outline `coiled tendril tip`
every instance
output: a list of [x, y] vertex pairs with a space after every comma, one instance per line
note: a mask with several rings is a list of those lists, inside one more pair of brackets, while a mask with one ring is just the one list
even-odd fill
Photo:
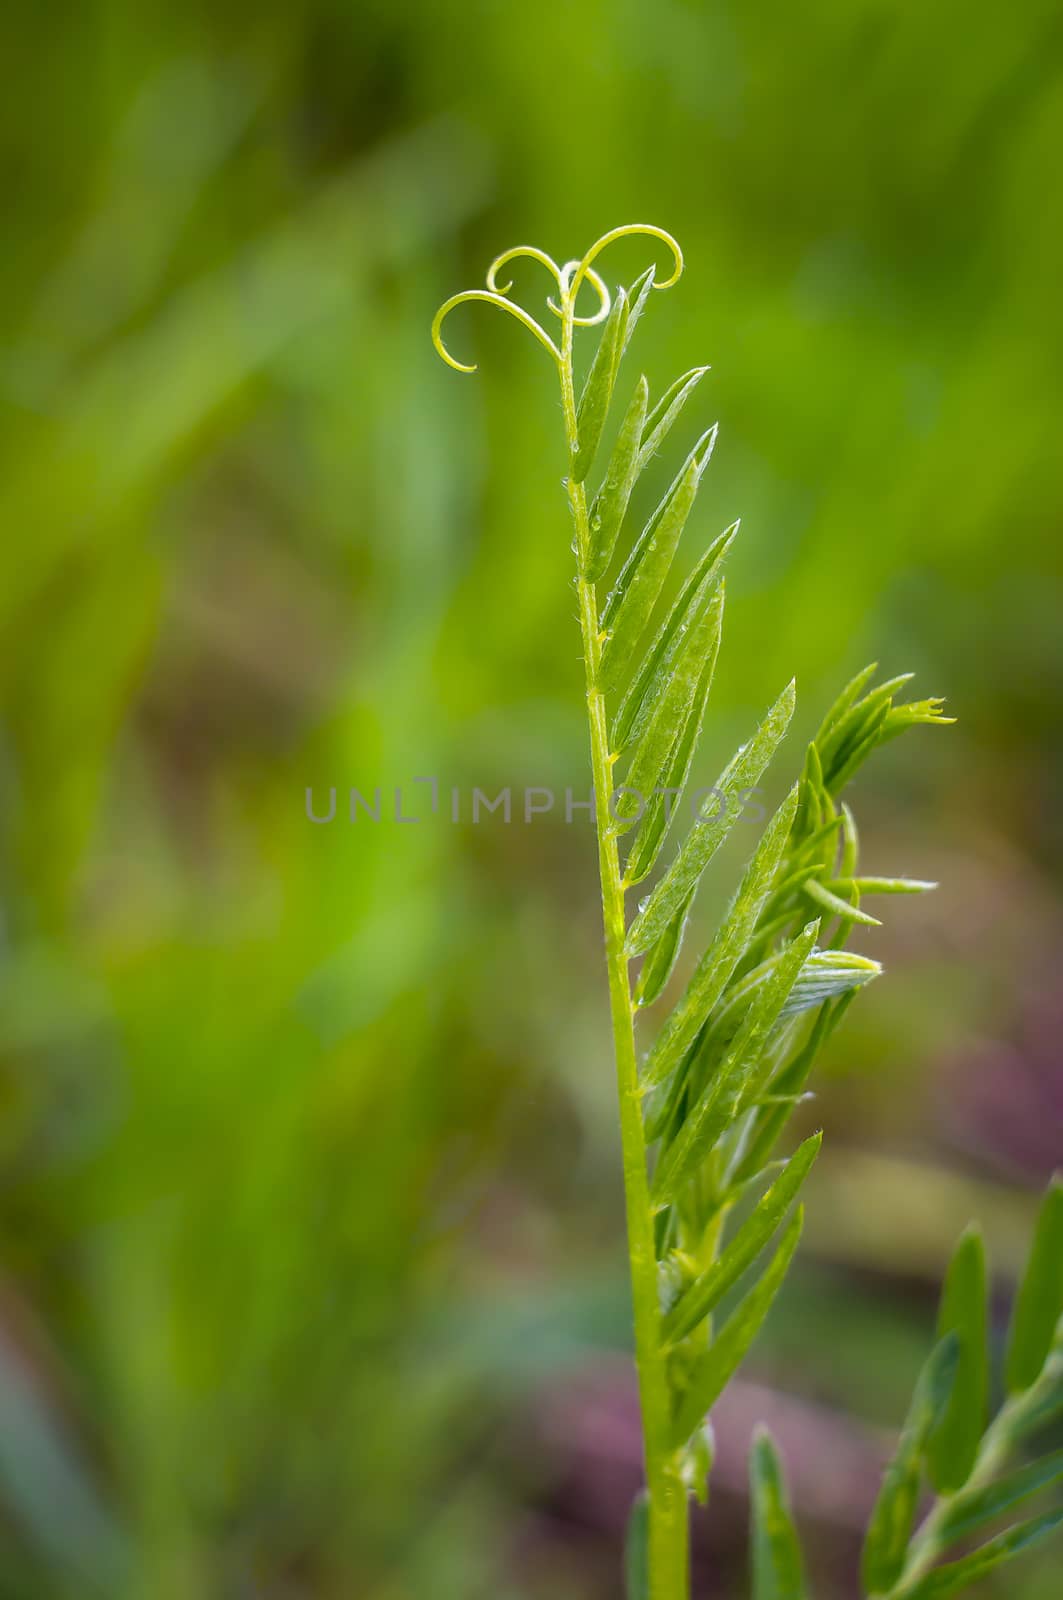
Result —
[[[592, 264], [602, 250], [617, 240], [632, 235], [644, 235], [659, 240], [668, 246], [673, 258], [673, 269], [670, 276], [652, 285], [659, 289], [668, 288], [677, 281], [683, 270], [683, 256], [677, 241], [664, 230], [650, 224], [631, 224], [610, 231], [597, 240], [579, 261], [570, 261], [561, 266], [547, 253], [535, 246], [521, 245], [506, 250], [491, 263], [486, 274], [486, 289], [466, 290], [449, 298], [438, 310], [432, 324], [432, 341], [441, 358], [456, 371], [473, 374], [478, 366], [459, 362], [448, 350], [442, 340], [442, 326], [445, 319], [456, 306], [470, 301], [481, 301], [499, 306], [522, 323], [550, 353], [559, 367], [564, 364], [562, 352], [536, 319], [509, 297], [512, 282], [499, 283], [498, 276], [502, 269], [516, 259], [528, 258], [545, 267], [557, 286], [559, 302], [548, 296], [546, 303], [550, 311], [561, 319], [564, 328], [585, 327], [602, 323], [610, 313], [613, 300], [605, 283]], [[575, 307], [583, 282], [588, 281], [598, 295], [598, 306], [592, 315], [577, 315]]]

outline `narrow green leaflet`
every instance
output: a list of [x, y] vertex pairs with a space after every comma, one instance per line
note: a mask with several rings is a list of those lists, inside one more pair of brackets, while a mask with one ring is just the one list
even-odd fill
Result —
[[844, 900], [813, 879], [808, 879], [802, 885], [802, 892], [823, 910], [852, 922], [868, 926], [881, 926], [880, 920]]
[[641, 1490], [636, 1496], [629, 1515], [625, 1539], [624, 1558], [625, 1584], [625, 1600], [650, 1600], [649, 1567], [649, 1500], [645, 1490]]
[[695, 1167], [700, 1163], [761, 1087], [758, 1071], [766, 1043], [818, 931], [818, 924], [813, 923], [789, 946], [770, 977], [761, 985], [746, 1015], [695, 1105], [688, 1113], [676, 1138], [661, 1154], [651, 1190], [657, 1204], [674, 1198]]
[[683, 904], [657, 942], [646, 954], [634, 992], [634, 999], [637, 1006], [642, 1007], [648, 1006], [660, 996], [674, 969], [682, 944], [694, 891], [691, 890], [688, 900]]
[[870, 1596], [888, 1593], [900, 1578], [912, 1532], [921, 1484], [923, 1464], [928, 1436], [949, 1400], [959, 1358], [959, 1340], [952, 1333], [937, 1345], [924, 1367], [915, 1388], [912, 1404], [895, 1453], [885, 1472], [864, 1545], [862, 1566], [863, 1584]]
[[644, 1072], [644, 1083], [648, 1086], [664, 1079], [678, 1062], [723, 993], [745, 951], [778, 871], [796, 808], [798, 791], [795, 785], [770, 822], [751, 861], [724, 920], [694, 972], [685, 991], [665, 1023], [648, 1058]]
[[630, 668], [634, 654], [664, 585], [681, 533], [696, 497], [700, 482], [711, 455], [714, 436], [708, 433], [700, 439], [668, 491], [652, 515], [623, 569], [604, 607], [601, 620], [607, 636], [599, 659], [598, 687], [606, 693], [613, 689]]
[[[688, 638], [668, 683], [632, 756], [624, 784], [633, 792], [627, 799], [640, 802], [643, 813], [647, 813], [649, 800], [667, 772], [667, 788], [682, 787], [676, 783], [677, 769], [685, 772], [693, 751], [683, 738], [686, 729], [699, 730], [719, 651], [724, 602], [724, 587], [721, 579]], [[627, 876], [630, 882], [638, 881], [629, 870]], [[669, 760], [674, 751], [679, 759]], [[640, 819], [634, 816], [628, 826]]]
[[723, 1252], [687, 1290], [664, 1320], [661, 1337], [668, 1343], [676, 1343], [692, 1331], [716, 1306], [746, 1272], [769, 1241], [797, 1196], [819, 1152], [823, 1134], [817, 1133], [802, 1144], [738, 1230]]
[[864, 741], [870, 731], [885, 719], [894, 692], [911, 678], [912, 674], [904, 674], [877, 686], [861, 699], [855, 701], [838, 720], [826, 738], [816, 742], [825, 783], [831, 792], [837, 792], [840, 786], [836, 775], [853, 750]]
[[870, 877], [866, 876], [844, 876], [831, 881], [825, 886], [835, 893], [844, 895], [854, 889], [861, 894], [916, 894], [928, 892], [939, 888], [936, 882], [903, 878]]
[[640, 447], [637, 470], [640, 474], [661, 444], [682, 411], [691, 395], [709, 369], [706, 365], [691, 370], [671, 385], [646, 419]]
[[770, 1087], [780, 1098], [780, 1102], [763, 1107], [756, 1113], [747, 1143], [728, 1179], [729, 1184], [740, 1187], [753, 1180], [767, 1161], [792, 1114], [796, 1100], [803, 1090], [818, 1054], [848, 1007], [853, 997], [852, 991], [833, 1003], [822, 1004], [807, 1040], [798, 1053], [772, 1081]]
[[989, 1541], [964, 1558], [935, 1568], [912, 1587], [906, 1587], [898, 1594], [905, 1600], [948, 1600], [989, 1574], [1008, 1561], [1033, 1547], [1063, 1524], [1063, 1507], [1029, 1520]]
[[738, 751], [714, 786], [714, 812], [700, 817], [689, 832], [671, 866], [641, 908], [629, 931], [626, 950], [631, 957], [649, 948], [664, 931], [681, 905], [688, 901], [705, 868], [741, 814], [743, 793], [755, 787], [786, 733], [795, 705], [795, 690], [792, 680], [777, 700], [751, 740]]
[[737, 521], [714, 541], [704, 553], [685, 582], [625, 693], [611, 728], [611, 748], [618, 755], [631, 743], [637, 741], [669, 683], [676, 657], [683, 647], [683, 642], [712, 596], [719, 569], [738, 531]]
[[674, 1421], [673, 1440], [677, 1448], [689, 1439], [731, 1379], [759, 1331], [781, 1286], [800, 1237], [803, 1224], [803, 1210], [799, 1207], [788, 1227], [769, 1265], [749, 1294], [742, 1300], [720, 1330], [709, 1349], [694, 1363], [688, 1386], [678, 1406]]
[[877, 669], [878, 662], [869, 665], [856, 675], [845, 687], [827, 712], [813, 741], [815, 746], [822, 748], [843, 716], [858, 699]]
[[1063, 1181], [1057, 1175], [1049, 1186], [1040, 1210], [1029, 1260], [1014, 1306], [1006, 1362], [1006, 1381], [1010, 1392], [1027, 1389], [1036, 1379], [1050, 1351], [1057, 1323], [1063, 1312]]
[[910, 727], [924, 725], [952, 725], [956, 719], [943, 713], [944, 701], [939, 697], [931, 697], [921, 701], [903, 703], [890, 707], [878, 742], [883, 743], [897, 736]]
[[637, 452], [648, 404], [649, 390], [645, 377], [640, 377], [615, 443], [602, 485], [592, 505], [589, 516], [590, 539], [585, 562], [585, 576], [595, 583], [609, 567], [637, 474]]
[[1055, 1424], [1063, 1414], [1063, 1316], [1057, 1326], [1049, 1354], [1035, 1383], [1023, 1397], [1023, 1404], [1018, 1414], [1012, 1417], [1010, 1431], [1013, 1442], [1038, 1434]]
[[812, 951], [783, 1009], [783, 1018], [788, 1018], [830, 999], [837, 998], [864, 986], [882, 973], [882, 966], [874, 960], [843, 950], [817, 950]]
[[625, 352], [644, 309], [654, 284], [655, 274], [655, 266], [650, 266], [638, 277], [627, 291], [627, 296], [630, 308], [621, 340], [618, 362]]
[[1033, 1463], [1024, 1466], [991, 1484], [956, 1495], [938, 1524], [936, 1532], [944, 1546], [967, 1538], [1032, 1496], [1063, 1481], [1063, 1448]]
[[629, 885], [637, 884], [647, 876], [655, 865], [688, 778], [702, 730], [714, 672], [719, 641], [717, 636], [716, 645], [704, 661], [700, 677], [686, 704], [677, 711], [679, 731], [656, 790], [649, 802], [627, 857], [624, 876]]
[[985, 1246], [980, 1232], [973, 1226], [963, 1235], [952, 1258], [943, 1288], [937, 1331], [939, 1338], [954, 1332], [959, 1340], [959, 1358], [950, 1400], [928, 1440], [927, 1459], [931, 1481], [940, 1495], [957, 1490], [968, 1480], [975, 1461], [987, 1419], [988, 1399], [988, 1320]]
[[791, 1512], [781, 1462], [772, 1437], [766, 1428], [760, 1427], [755, 1434], [750, 1460], [752, 1600], [805, 1600], [806, 1594], [801, 1548]]
[[616, 295], [583, 389], [577, 412], [577, 450], [572, 462], [571, 476], [574, 483], [582, 483], [594, 462], [609, 408], [629, 312], [629, 304], [626, 291], [621, 288]]

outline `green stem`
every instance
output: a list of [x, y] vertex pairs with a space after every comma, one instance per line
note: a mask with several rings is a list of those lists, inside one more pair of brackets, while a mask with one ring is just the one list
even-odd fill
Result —
[[[662, 1352], [653, 1211], [651, 1207], [630, 985], [624, 949], [626, 934], [625, 887], [620, 871], [617, 841], [611, 827], [612, 765], [605, 700], [597, 684], [601, 642], [595, 587], [581, 575], [590, 534], [585, 488], [568, 480], [567, 491], [576, 534], [579, 611], [583, 649], [608, 982], [617, 1083], [635, 1340], [649, 1508], [650, 1600], [686, 1600], [689, 1593], [687, 1492], [681, 1476], [679, 1458], [670, 1441], [670, 1394]], [[565, 297], [560, 370], [564, 417], [570, 456], [575, 452], [577, 436], [572, 359], [573, 304]]]

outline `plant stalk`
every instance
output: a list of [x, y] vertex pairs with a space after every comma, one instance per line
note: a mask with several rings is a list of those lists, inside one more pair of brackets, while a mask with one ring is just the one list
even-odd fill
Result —
[[[662, 1349], [655, 1241], [634, 1030], [634, 1013], [624, 948], [626, 935], [625, 892], [611, 810], [612, 766], [605, 701], [597, 683], [601, 641], [595, 587], [582, 576], [590, 536], [585, 488], [568, 479], [567, 490], [576, 536], [579, 613], [583, 650], [608, 983], [617, 1084], [637, 1370], [642, 1421], [649, 1518], [649, 1600], [688, 1600], [689, 1582], [687, 1490], [681, 1476], [679, 1456], [669, 1438], [670, 1400]], [[571, 457], [576, 451], [577, 429], [572, 362], [573, 302], [564, 297], [560, 371], [565, 428]]]

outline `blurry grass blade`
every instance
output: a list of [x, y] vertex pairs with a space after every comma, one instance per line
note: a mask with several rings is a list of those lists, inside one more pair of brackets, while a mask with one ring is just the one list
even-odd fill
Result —
[[673, 383], [647, 417], [639, 453], [637, 470], [640, 474], [660, 446], [683, 409], [688, 399], [709, 369], [706, 365], [691, 370]]
[[881, 926], [880, 920], [850, 904], [826, 888], [818, 881], [811, 879], [802, 884], [802, 892], [822, 909], [847, 920], [867, 926]]
[[717, 538], [699, 560], [686, 581], [641, 663], [622, 701], [611, 730], [612, 751], [618, 754], [638, 738], [670, 681], [674, 662], [686, 636], [711, 597], [718, 572], [740, 525], [736, 522]]
[[621, 287], [616, 295], [583, 389], [577, 412], [577, 448], [572, 464], [571, 475], [574, 483], [582, 483], [594, 462], [609, 408], [630, 306], [625, 292]]
[[637, 474], [636, 459], [639, 439], [644, 422], [648, 400], [648, 387], [645, 377], [640, 377], [614, 446], [602, 485], [591, 508], [589, 518], [590, 538], [584, 573], [590, 582], [597, 582], [609, 567]]
[[1015, 1301], [1009, 1335], [1006, 1363], [1006, 1381], [1010, 1392], [1025, 1390], [1036, 1380], [1051, 1349], [1058, 1321], [1063, 1312], [1063, 1180], [1057, 1175], [1049, 1185], [1040, 1210], [1028, 1264]]
[[1063, 1524], [1063, 1507], [1029, 1520], [999, 1535], [960, 1560], [937, 1567], [913, 1586], [902, 1589], [903, 1600], [945, 1600], [966, 1590], [1009, 1560], [1033, 1547]]
[[649, 1563], [649, 1502], [647, 1492], [643, 1490], [636, 1495], [629, 1515], [625, 1539], [624, 1559], [625, 1577], [625, 1600], [650, 1600]]
[[[633, 753], [624, 784], [647, 801], [660, 784], [670, 790], [682, 787], [701, 725], [719, 651], [724, 602], [724, 587], [721, 579], [685, 642], [674, 670]], [[649, 870], [648, 866], [636, 876], [628, 871], [629, 882], [635, 882]], [[648, 803], [642, 822], [649, 823], [651, 814]]]
[[656, 943], [646, 954], [634, 992], [634, 998], [637, 1005], [641, 1007], [649, 1005], [659, 997], [672, 973], [680, 951], [693, 895], [693, 889], [689, 898], [681, 907]]
[[684, 1182], [750, 1101], [758, 1084], [757, 1072], [764, 1047], [815, 938], [819, 924], [813, 923], [788, 947], [770, 975], [760, 987], [740, 1025], [695, 1105], [690, 1109], [675, 1140], [664, 1150], [656, 1170], [652, 1192], [655, 1201], [660, 1202], [675, 1198]]
[[986, 1264], [984, 1242], [978, 1230], [972, 1227], [964, 1234], [952, 1258], [944, 1283], [937, 1330], [939, 1338], [954, 1332], [960, 1343], [957, 1370], [948, 1404], [928, 1440], [927, 1460], [931, 1480], [939, 1494], [959, 1490], [969, 1477], [976, 1458], [987, 1418], [988, 1392], [988, 1340]]
[[701, 1423], [734, 1374], [763, 1324], [784, 1279], [801, 1234], [804, 1214], [799, 1206], [768, 1267], [751, 1291], [738, 1305], [721, 1329], [708, 1350], [694, 1364], [687, 1389], [678, 1407], [674, 1423], [673, 1442], [678, 1449]]
[[1035, 1494], [1063, 1482], [1063, 1448], [1021, 1467], [995, 1482], [955, 1495], [938, 1524], [937, 1533], [943, 1546], [965, 1540]]
[[741, 795], [757, 784], [787, 730], [796, 701], [792, 680], [770, 711], [751, 741], [740, 749], [714, 786], [720, 797], [713, 815], [702, 817], [694, 824], [667, 872], [641, 908], [628, 934], [627, 954], [640, 954], [659, 938], [680, 906], [688, 901], [708, 863], [739, 818]]
[[667, 1343], [674, 1343], [686, 1336], [708, 1315], [745, 1273], [765, 1247], [799, 1192], [819, 1152], [823, 1134], [817, 1133], [801, 1145], [718, 1258], [688, 1289], [664, 1321], [662, 1336]]
[[674, 1068], [723, 993], [745, 951], [780, 864], [797, 804], [796, 785], [768, 825], [724, 920], [697, 967], [685, 991], [666, 1022], [647, 1061], [644, 1080], [647, 1085], [662, 1080]]
[[630, 667], [636, 649], [665, 582], [678, 542], [712, 452], [714, 434], [706, 434], [700, 439], [656, 511], [652, 515], [622, 571], [602, 613], [602, 625], [607, 634], [600, 658], [599, 686], [605, 693], [612, 689]]
[[805, 1600], [806, 1593], [800, 1544], [791, 1513], [781, 1462], [770, 1433], [762, 1425], [755, 1434], [750, 1459], [752, 1600]]
[[959, 1340], [951, 1333], [934, 1348], [918, 1379], [908, 1416], [894, 1455], [885, 1472], [864, 1545], [862, 1564], [863, 1585], [870, 1595], [888, 1594], [900, 1578], [912, 1532], [920, 1490], [924, 1455], [929, 1434], [949, 1401], [959, 1357]]

